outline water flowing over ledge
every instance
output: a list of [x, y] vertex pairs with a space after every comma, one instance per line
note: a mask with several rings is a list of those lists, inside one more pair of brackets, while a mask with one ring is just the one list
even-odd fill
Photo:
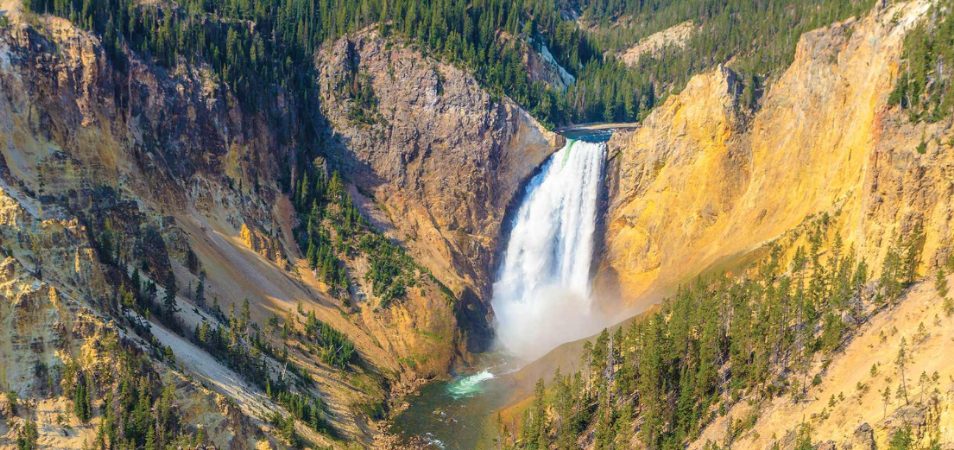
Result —
[[560, 344], [593, 334], [604, 324], [593, 315], [590, 307], [591, 273], [598, 208], [598, 200], [605, 161], [606, 144], [569, 139], [564, 147], [553, 155], [526, 187], [521, 204], [514, 218], [503, 261], [493, 287], [493, 305], [496, 317], [497, 342], [504, 350], [525, 361], [534, 359]]

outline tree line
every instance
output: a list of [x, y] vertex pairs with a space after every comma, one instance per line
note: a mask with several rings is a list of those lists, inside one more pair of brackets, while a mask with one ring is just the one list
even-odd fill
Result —
[[583, 22], [595, 29], [590, 38], [601, 48], [611, 53], [622, 52], [649, 35], [688, 21], [692, 23], [694, 29], [682, 46], [668, 46], [654, 55], [644, 55], [636, 65], [636, 71], [647, 75], [662, 85], [678, 90], [695, 74], [724, 63], [757, 86], [791, 65], [797, 43], [803, 33], [869, 11], [875, 0], [789, 0], [769, 1], [731, 0], [581, 0], [579, 4]]
[[[294, 332], [294, 325], [276, 320], [270, 321], [268, 326], [281, 337], [282, 348], [277, 348], [263, 335], [258, 323], [251, 321], [249, 303], [246, 298], [238, 315], [232, 305], [224, 326], [205, 320], [196, 325], [191, 337], [193, 342], [251, 383], [264, 391], [268, 397], [289, 411], [290, 416], [286, 417], [277, 411], [272, 414], [271, 421], [288, 441], [298, 448], [302, 445], [301, 438], [294, 431], [294, 420], [300, 421], [317, 432], [332, 437], [337, 437], [338, 433], [331, 423], [326, 403], [317, 395], [313, 393], [314, 383], [308, 372], [289, 359], [286, 341]], [[343, 335], [328, 326], [328, 334], [336, 333], [335, 344], [353, 349], [353, 344]]]
[[[398, 34], [434, 56], [467, 68], [493, 94], [512, 98], [547, 124], [560, 124], [576, 121], [636, 119], [641, 107], [650, 108], [658, 95], [646, 96], [647, 91], [655, 89], [651, 79], [604, 56], [583, 31], [561, 14], [561, 5], [554, 0], [286, 0], [278, 3], [264, 0], [180, 0], [176, 2], [144, 4], [133, 0], [27, 0], [24, 5], [35, 12], [59, 15], [99, 35], [108, 54], [120, 69], [126, 67], [125, 50], [130, 49], [161, 65], [171, 68], [181, 60], [191, 64], [208, 63], [248, 109], [264, 109], [279, 92], [286, 92], [298, 101], [298, 116], [309, 117], [310, 99], [317, 98], [312, 56], [323, 42], [377, 23], [385, 34]], [[521, 59], [524, 50], [546, 44], [555, 59], [580, 81], [565, 93], [542, 82], [532, 82]]]
[[[908, 112], [911, 121], [919, 121], [936, 122], [948, 117], [954, 112], [954, 32], [954, 1], [947, 0], [934, 5], [928, 15], [929, 19], [922, 22], [910, 32], [905, 38], [901, 69], [895, 88], [889, 98], [890, 104], [899, 106]], [[918, 147], [919, 152], [923, 154], [924, 148]]]
[[[86, 447], [107, 449], [130, 448], [157, 450], [168, 448], [195, 448], [207, 444], [203, 428], [195, 428], [180, 421], [181, 412], [174, 385], [165, 383], [153, 366], [149, 356], [132, 343], [119, 336], [117, 332], [108, 332], [94, 343], [95, 350], [110, 357], [109, 366], [83, 367], [71, 360], [54, 370], [60, 392], [73, 403], [70, 412], [82, 423], [87, 423], [95, 416], [101, 417], [93, 441], [84, 443]], [[32, 450], [40, 448], [38, 441], [39, 435], [36, 423], [29, 419], [17, 432], [16, 445], [17, 450]], [[15, 398], [11, 405], [14, 415], [19, 411]], [[62, 424], [66, 417], [59, 416], [57, 422]]]

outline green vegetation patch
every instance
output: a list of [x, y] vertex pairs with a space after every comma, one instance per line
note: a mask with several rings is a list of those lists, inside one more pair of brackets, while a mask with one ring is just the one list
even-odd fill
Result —
[[369, 267], [364, 276], [365, 280], [371, 284], [371, 294], [379, 300], [378, 306], [384, 308], [407, 295], [408, 288], [416, 286], [427, 273], [402, 248], [378, 232], [363, 218], [346, 190], [339, 173], [335, 171], [327, 181], [323, 171], [308, 166], [292, 193], [292, 198], [300, 219], [296, 232], [299, 245], [305, 252], [309, 265], [324, 282], [330, 286], [333, 294], [347, 301], [350, 297], [350, 283], [344, 259], [362, 256], [367, 260]]
[[[919, 121], [936, 122], [950, 116], [954, 109], [954, 32], [954, 1], [948, 0], [940, 3], [927, 15], [928, 19], [921, 23], [906, 36], [900, 74], [894, 90], [889, 98], [889, 104], [899, 106], [908, 112], [910, 120], [915, 122]], [[919, 153], [923, 152], [919, 145]]]

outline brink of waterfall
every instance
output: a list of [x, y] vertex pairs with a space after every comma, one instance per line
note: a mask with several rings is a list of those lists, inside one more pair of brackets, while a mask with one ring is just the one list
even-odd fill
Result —
[[590, 291], [591, 287], [590, 271], [593, 255], [598, 201], [605, 157], [605, 144], [568, 139], [564, 147], [549, 158], [536, 176], [529, 182], [513, 221], [503, 260], [493, 287], [493, 305], [496, 317], [497, 344], [520, 359], [533, 360], [560, 344], [594, 334], [603, 324], [591, 309]]

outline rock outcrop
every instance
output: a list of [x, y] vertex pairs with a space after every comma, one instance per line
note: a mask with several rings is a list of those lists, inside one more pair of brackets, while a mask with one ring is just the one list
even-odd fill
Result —
[[[5, 184], [0, 192], [0, 355], [0, 385], [8, 394], [0, 411], [0, 447], [13, 443], [27, 422], [35, 423], [41, 432], [37, 444], [50, 448], [80, 448], [95, 441], [101, 420], [81, 421], [72, 415], [73, 404], [64, 397], [66, 366], [81, 369], [104, 390], [116, 382], [117, 369], [123, 356], [116, 353], [120, 341], [128, 342], [125, 347], [149, 350], [150, 346], [102, 311], [110, 301], [113, 288], [87, 238], [87, 229], [75, 219], [65, 218], [60, 210], [47, 208], [24, 196], [15, 199], [11, 194], [18, 192]], [[203, 386], [198, 380], [178, 369], [174, 363], [157, 359], [149, 366], [159, 378], [175, 386], [180, 400], [178, 413], [189, 418], [191, 430], [203, 429], [210, 443], [220, 447], [249, 447], [269, 442], [258, 426], [223, 396]]]
[[624, 51], [619, 53], [618, 56], [624, 63], [633, 66], [637, 65], [641, 57], [646, 56], [655, 56], [661, 51], [668, 47], [679, 48], [684, 48], [687, 42], [696, 30], [695, 24], [689, 20], [652, 34], [640, 40], [634, 45]]
[[636, 132], [615, 135], [610, 142], [610, 191], [605, 256], [596, 283], [604, 293], [617, 293], [628, 303], [650, 301], [706, 270], [727, 270], [752, 252], [816, 214], [838, 216], [840, 232], [846, 243], [853, 245], [876, 269], [893, 238], [922, 224], [926, 234], [923, 265], [933, 265], [935, 255], [948, 252], [952, 215], [952, 157], [950, 120], [935, 124], [909, 123], [901, 112], [888, 106], [887, 98], [894, 85], [905, 34], [929, 10], [930, 2], [917, 0], [805, 34], [799, 42], [793, 64], [773, 82], [754, 113], [738, 106], [741, 87], [732, 72], [722, 69], [694, 77], [680, 94], [673, 96], [647, 118]]

